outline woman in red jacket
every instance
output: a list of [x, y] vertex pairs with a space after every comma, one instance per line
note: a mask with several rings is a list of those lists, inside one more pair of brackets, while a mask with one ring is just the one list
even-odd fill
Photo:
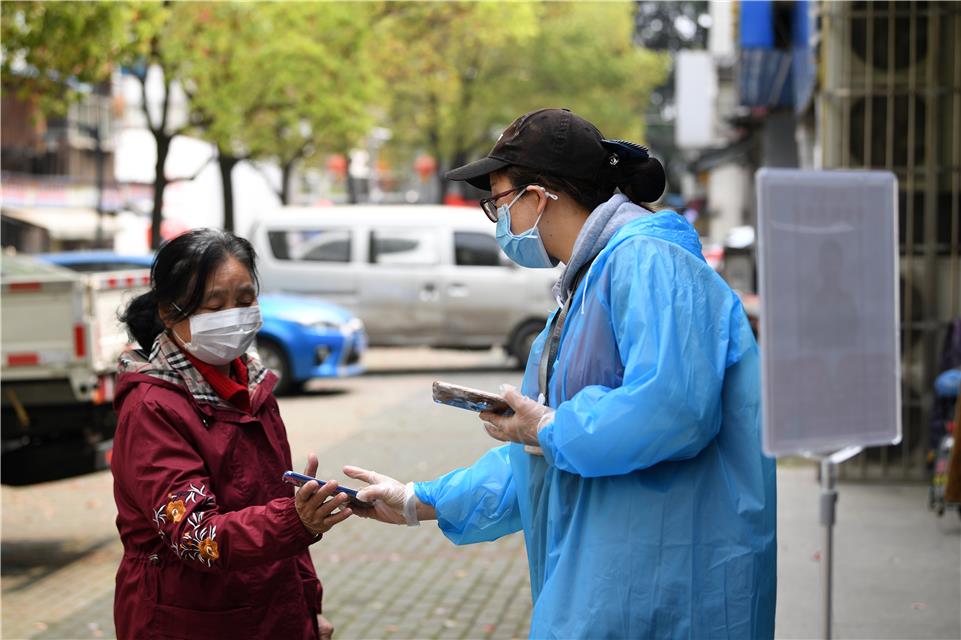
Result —
[[[322, 591], [307, 548], [330, 528], [352, 515], [334, 482], [307, 484], [295, 494], [280, 478], [292, 466], [288, 440], [272, 390], [277, 378], [247, 351], [261, 325], [254, 251], [246, 240], [215, 229], [199, 229], [180, 236], [160, 248], [151, 270], [151, 290], [130, 303], [122, 319], [143, 350], [126, 352], [121, 358], [116, 403], [119, 418], [112, 458], [118, 527], [125, 551], [116, 577], [115, 620], [118, 638], [329, 638], [334, 628], [320, 615]], [[315, 475], [318, 461], [311, 453], [305, 474]]]

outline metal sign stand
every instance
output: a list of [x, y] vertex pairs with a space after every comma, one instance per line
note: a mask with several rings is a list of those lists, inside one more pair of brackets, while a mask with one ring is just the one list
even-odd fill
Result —
[[[901, 442], [901, 386], [899, 335], [898, 198], [897, 177], [889, 171], [821, 171], [763, 168], [756, 173], [759, 294], [761, 304], [762, 446], [769, 456], [803, 455], [818, 462], [821, 474], [819, 503], [821, 536], [821, 638], [832, 638], [833, 568], [833, 537], [837, 500], [837, 466], [867, 447]], [[802, 260], [808, 263], [803, 271], [798, 268]], [[843, 326], [849, 334], [836, 333]]]
[[836, 507], [838, 496], [836, 488], [837, 468], [839, 464], [861, 452], [863, 447], [849, 447], [827, 456], [805, 454], [805, 457], [818, 461], [820, 465], [820, 483], [821, 487], [820, 500], [821, 548], [820, 566], [822, 594], [821, 619], [821, 637], [825, 640], [830, 640], [832, 636], [833, 568], [833, 529], [836, 519]]

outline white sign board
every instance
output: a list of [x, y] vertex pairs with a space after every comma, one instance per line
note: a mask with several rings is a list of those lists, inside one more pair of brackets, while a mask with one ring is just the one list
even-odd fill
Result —
[[758, 253], [763, 421], [763, 449], [770, 455], [829, 453], [851, 446], [872, 446], [896, 443], [901, 439], [897, 218], [897, 181], [893, 173], [874, 171], [814, 171], [763, 169], [757, 172], [758, 220]]

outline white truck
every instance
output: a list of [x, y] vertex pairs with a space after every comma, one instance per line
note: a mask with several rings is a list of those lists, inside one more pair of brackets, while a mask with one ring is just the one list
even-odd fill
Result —
[[107, 467], [115, 424], [112, 404], [118, 357], [128, 345], [128, 337], [117, 316], [129, 299], [149, 287], [149, 270], [81, 274], [20, 255], [5, 255], [0, 260], [0, 404], [2, 435], [2, 462], [0, 472], [4, 484], [21, 485], [74, 476]]

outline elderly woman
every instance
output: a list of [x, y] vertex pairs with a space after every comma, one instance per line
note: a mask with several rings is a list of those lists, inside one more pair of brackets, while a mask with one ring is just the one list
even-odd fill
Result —
[[[116, 405], [119, 416], [112, 461], [118, 527], [125, 551], [116, 577], [115, 620], [118, 638], [330, 638], [334, 627], [320, 615], [322, 591], [307, 549], [328, 530], [351, 515], [334, 483], [309, 482], [294, 495], [280, 477], [292, 464], [285, 428], [272, 392], [277, 378], [247, 351], [261, 325], [254, 250], [246, 240], [215, 229], [199, 229], [180, 236], [161, 248], [151, 269], [151, 290], [131, 302], [122, 319], [143, 350], [126, 352], [121, 359]], [[317, 468], [316, 456], [309, 455], [306, 473], [313, 476]]]

